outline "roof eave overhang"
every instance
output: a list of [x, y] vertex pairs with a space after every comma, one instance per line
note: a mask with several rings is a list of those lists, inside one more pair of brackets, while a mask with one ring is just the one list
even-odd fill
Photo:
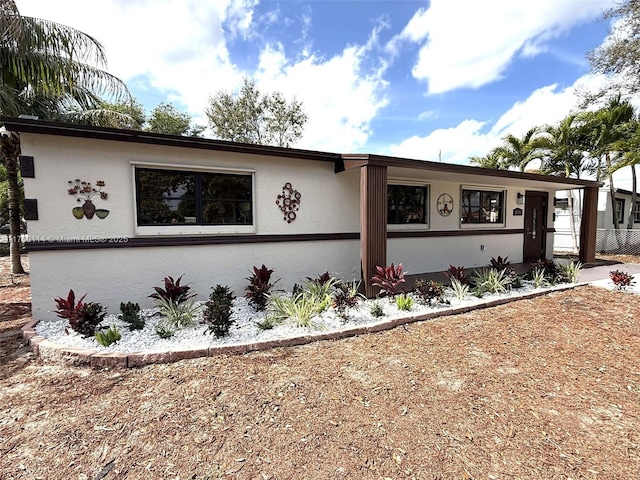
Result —
[[8, 131], [48, 135], [74, 137], [167, 146], [207, 150], [211, 150], [267, 156], [333, 162], [336, 169], [342, 160], [340, 154], [307, 150], [241, 143], [203, 138], [160, 134], [135, 130], [117, 129], [84, 125], [63, 123], [29, 119], [1, 117], [0, 121]]
[[375, 155], [359, 154], [342, 154], [342, 171], [348, 171], [370, 165], [385, 166], [412, 170], [440, 172], [455, 175], [471, 175], [483, 177], [504, 178], [519, 180], [530, 182], [552, 184], [557, 185], [558, 189], [573, 188], [598, 187], [603, 186], [602, 182], [555, 176], [506, 170], [490, 169], [478, 167], [402, 158]]

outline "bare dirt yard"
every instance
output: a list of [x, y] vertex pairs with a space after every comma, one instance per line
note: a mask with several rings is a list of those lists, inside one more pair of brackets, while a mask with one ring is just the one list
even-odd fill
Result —
[[20, 277], [14, 286], [0, 288], [0, 478], [5, 479], [454, 479], [640, 479], [640, 304], [636, 295], [584, 287], [462, 315], [446, 317], [355, 338], [237, 356], [201, 359], [128, 370], [95, 370], [41, 363], [22, 345], [19, 330], [29, 316], [29, 277]]

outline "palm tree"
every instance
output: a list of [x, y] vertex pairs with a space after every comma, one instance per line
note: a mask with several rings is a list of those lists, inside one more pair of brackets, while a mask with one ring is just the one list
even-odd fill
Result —
[[[637, 184], [636, 165], [640, 164], [640, 122], [636, 120], [628, 122], [627, 127], [629, 133], [625, 137], [625, 138], [614, 143], [613, 147], [620, 152], [622, 156], [618, 162], [613, 167], [615, 171], [627, 166], [631, 167], [632, 179], [632, 189], [631, 204], [628, 212], [627, 231], [632, 230], [634, 225], [634, 211], [637, 200]], [[627, 239], [627, 245], [630, 239], [628, 234]]]
[[[579, 178], [587, 169], [583, 152], [583, 146], [585, 133], [583, 127], [577, 123], [577, 114], [570, 114], [562, 120], [555, 126], [545, 126], [543, 136], [539, 137], [538, 144], [546, 153], [542, 160], [541, 173]], [[578, 250], [577, 232], [575, 222], [575, 211], [572, 191], [568, 191], [569, 200], [568, 204], [572, 242], [574, 253]], [[578, 196], [580, 209], [581, 211], [581, 200]]]
[[482, 168], [493, 169], [505, 169], [508, 167], [503, 164], [502, 158], [494, 149], [490, 152], [484, 156], [473, 156], [469, 158], [470, 163]]
[[[597, 158], [596, 178], [599, 182], [603, 175], [608, 176], [611, 202], [613, 212], [616, 212], [616, 202], [613, 178], [615, 167], [613, 163], [616, 152], [616, 145], [628, 135], [629, 131], [627, 124], [634, 118], [634, 109], [628, 100], [620, 100], [622, 96], [618, 95], [609, 99], [606, 105], [597, 111], [582, 113], [581, 118], [585, 127], [589, 129], [589, 141], [587, 146], [593, 158]], [[613, 214], [614, 229], [619, 230], [620, 226], [617, 215]]]
[[[103, 96], [110, 96], [116, 101], [131, 99], [124, 82], [100, 68], [107, 64], [103, 46], [91, 36], [70, 27], [46, 20], [21, 16], [14, 0], [0, 0], [0, 114], [7, 116], [27, 114], [51, 120], [82, 121], [92, 123], [99, 123], [111, 114], [100, 107]], [[14, 134], [2, 133], [2, 156], [7, 168], [9, 191], [8, 201], [11, 243], [12, 273], [23, 273], [20, 257], [19, 233], [20, 229], [19, 201], [21, 194], [18, 178], [19, 137]]]
[[542, 157], [543, 150], [539, 140], [540, 127], [533, 127], [524, 134], [522, 139], [510, 134], [503, 138], [504, 144], [493, 151], [502, 158], [503, 164], [509, 167], [515, 167], [524, 172], [528, 164], [533, 161]]

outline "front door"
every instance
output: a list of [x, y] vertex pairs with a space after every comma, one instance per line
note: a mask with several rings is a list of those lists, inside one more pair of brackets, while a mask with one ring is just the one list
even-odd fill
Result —
[[547, 206], [548, 204], [548, 193], [544, 192], [539, 192], [527, 191], [525, 198], [524, 240], [523, 259], [524, 263], [533, 263], [546, 257]]

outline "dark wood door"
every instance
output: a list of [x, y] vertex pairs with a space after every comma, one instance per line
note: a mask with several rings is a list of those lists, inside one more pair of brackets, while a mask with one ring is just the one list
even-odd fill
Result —
[[525, 197], [524, 241], [523, 254], [523, 261], [527, 263], [533, 263], [541, 259], [545, 258], [546, 245], [548, 193], [544, 192], [531, 192], [527, 191]]

